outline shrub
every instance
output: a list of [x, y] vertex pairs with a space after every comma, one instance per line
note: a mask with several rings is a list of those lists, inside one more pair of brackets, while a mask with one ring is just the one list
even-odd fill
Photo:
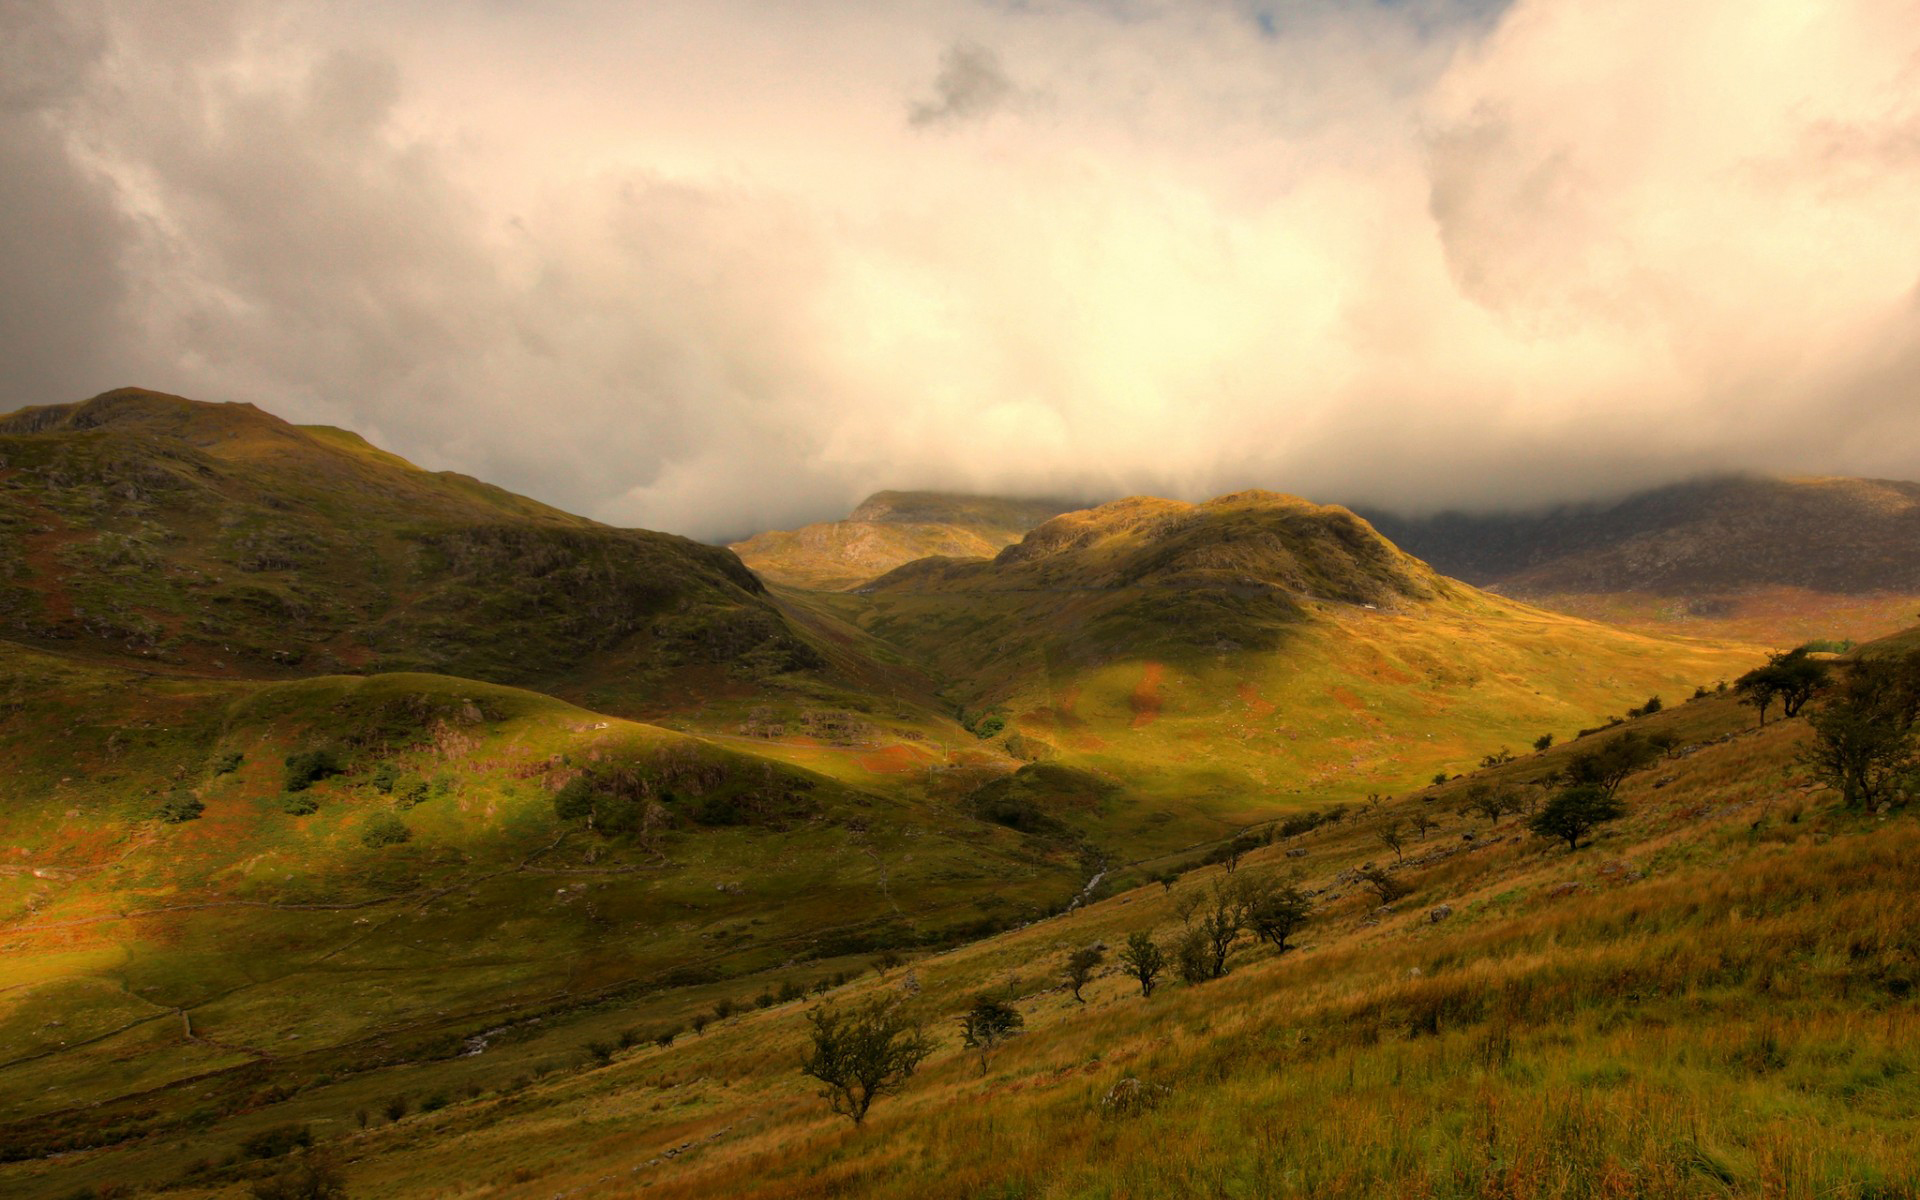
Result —
[[300, 793], [286, 795], [280, 798], [280, 806], [283, 812], [296, 816], [308, 815], [318, 810], [318, 803], [311, 795]]
[[284, 1124], [271, 1127], [254, 1134], [240, 1144], [240, 1152], [248, 1158], [263, 1159], [278, 1157], [298, 1148], [312, 1146], [312, 1137], [309, 1127], [303, 1124]]
[[329, 749], [317, 749], [289, 755], [285, 760], [284, 790], [291, 792], [302, 792], [319, 780], [343, 774], [346, 768], [336, 751]]
[[596, 1040], [588, 1043], [586, 1048], [590, 1057], [598, 1064], [605, 1065], [612, 1060], [615, 1050], [614, 1044], [608, 1042]]
[[216, 776], [228, 774], [235, 772], [244, 760], [244, 755], [237, 751], [230, 751], [221, 754], [215, 758], [213, 765], [213, 772]]
[[362, 843], [371, 848], [376, 848], [404, 843], [411, 839], [411, 830], [394, 815], [382, 813], [370, 820], [362, 833]]
[[383, 794], [392, 794], [399, 777], [397, 769], [390, 763], [382, 762], [374, 770], [371, 777], [371, 783], [375, 790]]
[[198, 819], [204, 811], [204, 804], [192, 795], [184, 792], [175, 794], [161, 804], [157, 814], [164, 823], [181, 823]]
[[807, 1013], [810, 1030], [810, 1052], [800, 1066], [801, 1072], [823, 1084], [820, 1094], [834, 1111], [860, 1126], [875, 1098], [898, 1091], [935, 1047], [921, 1028], [904, 1014], [897, 1001], [877, 998], [849, 1011], [824, 1006]]
[[1088, 947], [1074, 951], [1069, 957], [1064, 969], [1065, 982], [1077, 1002], [1085, 1003], [1081, 993], [1085, 985], [1092, 980], [1094, 971], [1104, 960], [1104, 951], [1098, 947]]
[[250, 1189], [255, 1200], [342, 1200], [346, 1195], [344, 1179], [328, 1152], [309, 1150], [302, 1153], [299, 1159], [272, 1176], [255, 1181]]
[[423, 1099], [420, 1106], [420, 1111], [424, 1113], [437, 1111], [445, 1107], [449, 1102], [449, 1098], [443, 1093], [436, 1092]]
[[654, 1044], [663, 1049], [671, 1046], [679, 1035], [681, 1029], [677, 1026], [672, 1026], [663, 1029], [654, 1035]]
[[389, 1121], [396, 1122], [405, 1117], [410, 1110], [411, 1104], [410, 1100], [405, 1094], [400, 1094], [389, 1099], [383, 1107], [382, 1111]]
[[400, 781], [395, 790], [396, 800], [403, 809], [410, 808], [427, 800], [429, 796], [429, 785], [425, 780], [417, 777], [410, 777]]
[[977, 995], [973, 1005], [960, 1019], [964, 1046], [979, 1050], [982, 1075], [986, 1072], [989, 1055], [993, 1047], [1024, 1025], [1024, 1017], [1012, 1006], [988, 994]]

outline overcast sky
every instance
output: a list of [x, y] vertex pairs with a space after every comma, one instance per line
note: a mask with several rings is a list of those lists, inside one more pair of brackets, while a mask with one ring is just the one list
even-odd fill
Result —
[[1542, 503], [1736, 467], [1920, 477], [1920, 4], [1910, 0], [1520, 0], [1511, 3], [1253, 3], [1248, 0], [585, 0], [295, 4], [250, 0], [0, 1], [0, 407], [67, 401], [129, 383], [350, 427], [426, 466], [463, 470], [605, 520], [713, 537], [833, 515], [880, 486], [1101, 496], [1141, 490], [1195, 499], [1247, 485], [1409, 509]]

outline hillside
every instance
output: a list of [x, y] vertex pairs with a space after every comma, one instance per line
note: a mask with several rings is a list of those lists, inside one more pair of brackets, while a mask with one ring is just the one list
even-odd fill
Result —
[[1371, 511], [1367, 516], [1384, 535], [1446, 575], [1573, 613], [1654, 628], [1693, 628], [1702, 632], [1780, 642], [1846, 635], [1864, 641], [1910, 623], [1920, 588], [1920, 483], [1844, 478], [1737, 476], [1703, 480], [1642, 492], [1611, 503], [1578, 505], [1525, 514], [1445, 514], [1413, 520]]
[[[246, 1183], [280, 1168], [236, 1149], [271, 1128], [301, 1125], [331, 1153], [354, 1196], [1174, 1196], [1843, 1197], [1907, 1196], [1920, 1181], [1920, 1034], [1912, 999], [1920, 970], [1920, 914], [1905, 871], [1920, 845], [1911, 814], [1881, 822], [1842, 812], [1800, 772], [1805, 722], [1779, 720], [1756, 732], [1748, 711], [1721, 696], [1675, 706], [1635, 727], [1677, 739], [1669, 759], [1625, 781], [1626, 818], [1577, 852], [1461, 809], [1469, 780], [1345, 814], [1251, 852], [1232, 878], [1296, 878], [1312, 899], [1307, 922], [1284, 954], [1242, 936], [1220, 980], [1164, 980], [1149, 998], [1113, 965], [1113, 952], [1135, 931], [1170, 943], [1229, 876], [1223, 866], [1195, 868], [1169, 886], [1123, 877], [1094, 905], [792, 1001], [722, 1018], [696, 1036], [685, 1023], [715, 997], [692, 989], [569, 1016], [488, 1044], [481, 1054], [336, 1074], [317, 1056], [296, 1093], [237, 1106], [216, 1098], [200, 1117], [153, 1105], [156, 1136], [115, 1149], [0, 1168], [0, 1182], [39, 1195], [137, 1178], [185, 1199], [244, 1196]], [[805, 1009], [892, 995], [932, 1033], [935, 1051], [900, 1095], [881, 1097], [864, 1129], [831, 1115], [796, 1068], [806, 1041]], [[985, 1056], [961, 1045], [956, 1018], [982, 992], [1009, 1002], [1024, 1020], [1016, 1035]], [[1066, 955], [1091, 944], [1108, 950], [1080, 1004], [1059, 983]], [[1490, 780], [1518, 787], [1566, 763], [1578, 745], [1498, 768]], [[1423, 814], [1438, 826], [1393, 856], [1375, 837], [1383, 824]], [[1386, 907], [1355, 879], [1358, 866], [1383, 863], [1409, 893]], [[600, 1057], [586, 1047], [637, 1025], [641, 1040]]]
[[144, 676], [0, 645], [0, 776], [7, 780], [0, 865], [0, 938], [7, 982], [0, 990], [0, 1123], [28, 1121], [37, 1139], [68, 1124], [58, 1113], [95, 1100], [193, 1084], [248, 1097], [265, 1086], [299, 1087], [316, 1060], [365, 1068], [441, 1054], [504, 1022], [668, 987], [712, 987], [785, 963], [823, 974], [852, 954], [932, 943], [1030, 918], [1063, 905], [1086, 879], [1078, 846], [1057, 838], [1025, 836], [892, 786], [893, 761], [869, 749], [872, 771], [824, 761], [825, 773], [727, 744], [597, 715], [532, 692], [434, 675], [394, 674], [257, 683]]
[[839, 590], [863, 584], [905, 563], [931, 556], [967, 557], [992, 555], [1044, 521], [1072, 507], [1064, 502], [922, 492], [882, 491], [864, 500], [845, 521], [815, 523], [794, 531], [768, 531], [730, 546], [748, 566], [771, 583], [814, 590]]
[[803, 602], [857, 626], [925, 668], [970, 729], [1014, 756], [1125, 782], [1133, 797], [1083, 826], [1105, 846], [1165, 848], [1191, 842], [1312, 796], [1353, 798], [1400, 790], [1549, 733], [1563, 739], [1662, 692], [1671, 700], [1744, 670], [1759, 652], [1755, 647], [1638, 635], [1547, 612], [1449, 581], [1391, 545], [1351, 512], [1270, 493], [1228, 495], [1202, 505], [1138, 497], [1055, 518], [991, 559], [928, 559], [902, 567], [853, 594], [809, 594]]
[[787, 625], [758, 581], [730, 552], [666, 534], [609, 528], [456, 474], [426, 472], [343, 431], [292, 426], [249, 405], [212, 405], [126, 388], [82, 403], [22, 410], [0, 420], [0, 637], [101, 660], [238, 678], [348, 671], [428, 671], [581, 693], [598, 687], [625, 710], [670, 706], [688, 694], [828, 665], [821, 651]]

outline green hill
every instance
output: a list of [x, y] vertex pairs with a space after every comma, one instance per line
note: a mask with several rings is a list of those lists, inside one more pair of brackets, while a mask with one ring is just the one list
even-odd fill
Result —
[[340, 671], [424, 670], [555, 689], [616, 677], [627, 706], [659, 703], [688, 681], [700, 685], [820, 669], [826, 658], [782, 621], [757, 579], [729, 552], [665, 534], [608, 528], [457, 474], [425, 472], [343, 431], [295, 427], [248, 405], [212, 405], [125, 388], [83, 403], [23, 410], [0, 420], [0, 635], [43, 648], [232, 678]]
[[1544, 611], [1445, 579], [1397, 549], [1348, 511], [1254, 491], [1195, 505], [1139, 497], [1055, 518], [991, 559], [929, 559], [900, 568], [854, 594], [799, 596], [793, 603], [831, 612], [923, 665], [970, 727], [1015, 757], [1053, 762], [1126, 783], [1134, 802], [1105, 808], [1085, 827], [1106, 845], [1168, 849], [1245, 824], [1309, 796], [1351, 798], [1417, 786], [1439, 771], [1460, 772], [1503, 747], [1520, 750], [1547, 732], [1563, 740], [1662, 693], [1670, 700], [1745, 670], [1759, 655], [1755, 647], [1633, 634]]

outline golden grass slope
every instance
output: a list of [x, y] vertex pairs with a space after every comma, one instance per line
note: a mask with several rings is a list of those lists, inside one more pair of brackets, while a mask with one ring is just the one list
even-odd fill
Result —
[[[1797, 767], [1803, 722], [1750, 730], [1746, 711], [1716, 697], [1647, 720], [1684, 738], [1688, 751], [1627, 781], [1628, 817], [1579, 853], [1457, 812], [1450, 790], [1413, 796], [1255, 853], [1239, 871], [1293, 874], [1317, 893], [1313, 922], [1290, 953], [1241, 949], [1226, 979], [1191, 986], [1169, 981], [1149, 999], [1109, 968], [1075, 1004], [1058, 980], [1067, 953], [1145, 929], [1164, 939], [1180, 928], [1182, 900], [1219, 882], [1222, 867], [1189, 874], [1168, 891], [1155, 884], [832, 991], [825, 1003], [893, 995], [924, 1019], [941, 1046], [902, 1096], [883, 1098], [862, 1130], [830, 1115], [795, 1068], [804, 1042], [803, 1003], [778, 1004], [674, 1041], [531, 1077], [516, 1051], [313, 1088], [185, 1137], [8, 1169], [0, 1181], [39, 1194], [118, 1178], [163, 1183], [181, 1198], [244, 1195], [246, 1164], [196, 1184], [189, 1165], [276, 1121], [303, 1120], [338, 1159], [355, 1197], [981, 1197], [1765, 1197], [1862, 1200], [1913, 1195], [1920, 1186], [1920, 932], [1911, 872], [1920, 832], [1910, 812], [1881, 822], [1838, 813]], [[1420, 808], [1441, 821], [1396, 870], [1413, 894], [1386, 910], [1351, 880], [1351, 867], [1391, 859], [1372, 828]], [[960, 1046], [954, 1019], [981, 990], [1007, 997], [1025, 1016], [1025, 1030], [986, 1060]], [[439, 1111], [359, 1126], [353, 1111], [398, 1088], [448, 1090]], [[547, 1035], [550, 1049], [639, 1016], [626, 1011]], [[1501, 769], [1517, 778], [1554, 764], [1558, 753]]]

